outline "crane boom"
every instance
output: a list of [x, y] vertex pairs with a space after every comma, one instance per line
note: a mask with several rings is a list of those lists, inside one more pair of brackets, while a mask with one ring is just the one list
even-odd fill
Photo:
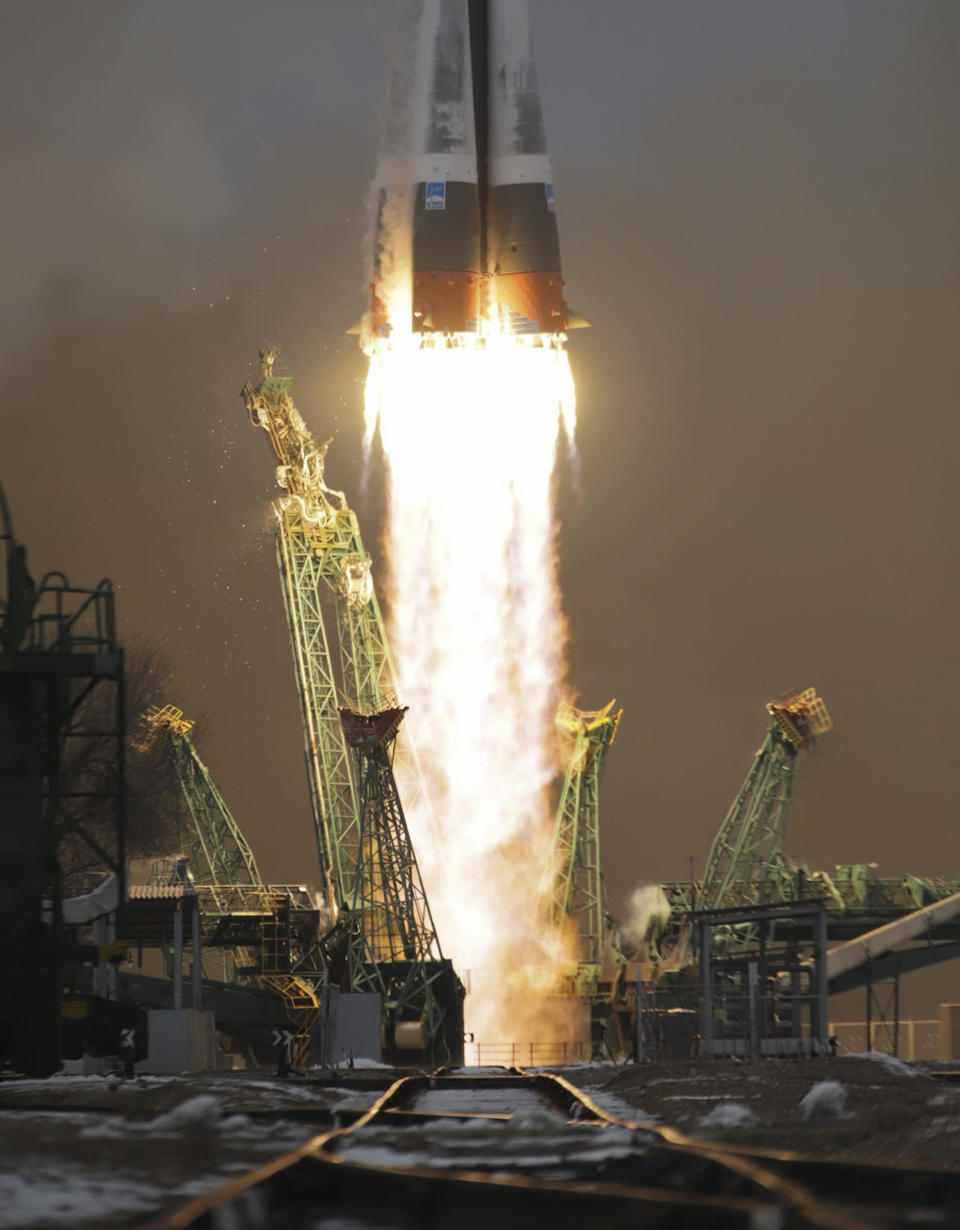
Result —
[[189, 829], [181, 829], [179, 836], [182, 850], [189, 856], [191, 868], [197, 883], [211, 886], [218, 908], [224, 908], [224, 903], [218, 899], [228, 885], [262, 885], [262, 879], [253, 851], [217, 788], [207, 767], [201, 759], [190, 735], [195, 723], [185, 719], [181, 709], [169, 704], [161, 707], [153, 705], [143, 716], [149, 743], [159, 752], [165, 752], [173, 762], [192, 823]]
[[[277, 481], [282, 493], [273, 504], [277, 518], [276, 549], [287, 621], [293, 651], [304, 732], [307, 774], [320, 864], [330, 907], [335, 915], [348, 898], [359, 850], [359, 798], [338, 711], [343, 696], [365, 711], [377, 711], [393, 700], [395, 671], [372, 578], [370, 557], [364, 548], [357, 519], [344, 494], [325, 485], [324, 464], [328, 441], [318, 446], [291, 399], [292, 377], [274, 374], [275, 351], [261, 350], [261, 381], [255, 387], [248, 379], [242, 393], [253, 424], [266, 430], [278, 462]], [[333, 655], [324, 618], [324, 601], [332, 596], [336, 610], [336, 662]]]
[[824, 703], [812, 687], [802, 692], [788, 691], [766, 706], [771, 719], [767, 734], [715, 838], [696, 901], [697, 910], [758, 903], [766, 899], [768, 885], [776, 876], [778, 860], [782, 857], [797, 753], [833, 726]]
[[605, 939], [612, 931], [600, 853], [599, 806], [599, 781], [606, 754], [614, 740], [623, 710], [614, 711], [615, 701], [611, 700], [605, 708], [597, 711], [583, 711], [562, 703], [557, 711], [556, 724], [564, 766], [564, 778], [554, 829], [552, 866], [540, 890], [541, 913], [545, 902], [548, 919], [554, 927], [562, 927], [566, 919], [573, 919], [578, 929], [581, 967], [589, 967], [597, 976], [602, 962]]
[[311, 1026], [321, 1014], [317, 984], [323, 969], [313, 959], [313, 950], [292, 954], [289, 922], [294, 900], [290, 887], [264, 884], [252, 850], [198, 752], [191, 735], [195, 722], [185, 719], [182, 709], [169, 704], [149, 708], [142, 716], [144, 732], [140, 745], [172, 759], [193, 825], [180, 833], [181, 848], [188, 856], [191, 873], [199, 891], [201, 910], [208, 921], [217, 916], [223, 921], [232, 915], [260, 915], [260, 943], [256, 950], [241, 944], [231, 947], [236, 967], [282, 998], [297, 1032], [293, 1062], [305, 1063], [309, 1054]]
[[360, 799], [360, 841], [350, 908], [340, 915], [345, 928], [350, 989], [376, 992], [382, 995], [388, 1052], [409, 1049], [425, 1052], [433, 1061], [460, 1063], [463, 1055], [463, 989], [450, 961], [444, 959], [407, 826], [393, 770], [392, 754], [405, 709], [393, 705], [378, 712], [362, 713], [342, 708], [339, 715], [346, 739], [356, 757]]

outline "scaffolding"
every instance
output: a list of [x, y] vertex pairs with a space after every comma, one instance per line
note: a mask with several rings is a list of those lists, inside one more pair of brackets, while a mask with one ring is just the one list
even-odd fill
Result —
[[572, 921], [578, 938], [578, 959], [581, 975], [588, 974], [597, 982], [606, 946], [617, 947], [615, 923], [609, 911], [600, 851], [599, 784], [606, 755], [614, 741], [623, 710], [614, 710], [615, 701], [611, 700], [601, 711], [583, 711], [562, 703], [555, 721], [565, 774], [554, 829], [552, 863], [540, 888], [538, 909], [554, 928], [562, 929]]
[[[261, 350], [261, 381], [255, 386], [247, 380], [242, 393], [252, 423], [266, 431], [278, 462], [276, 477], [282, 493], [275, 502], [277, 559], [300, 700], [311, 807], [323, 882], [334, 919], [349, 895], [359, 855], [359, 799], [351, 761], [337, 710], [345, 699], [367, 713], [395, 703], [395, 670], [372, 577], [370, 557], [364, 547], [357, 520], [343, 493], [327, 487], [323, 473], [329, 441], [318, 445], [291, 399], [292, 377], [275, 374], [276, 351]], [[428, 812], [426, 794], [410, 742], [399, 747], [397, 763], [410, 807]], [[323, 608], [332, 603], [335, 613], [336, 641], [332, 650]]]
[[783, 854], [797, 753], [833, 727], [824, 703], [812, 687], [802, 692], [788, 691], [766, 706], [771, 719], [766, 737], [715, 838], [695, 903], [698, 910], [753, 905], [770, 899], [783, 900], [779, 885], [784, 878]]
[[25, 549], [14, 537], [8, 510], [0, 490], [0, 542], [5, 543], [5, 594], [0, 600], [0, 979], [0, 1055], [25, 1072], [43, 1076], [60, 1066], [60, 1000], [64, 967], [71, 954], [63, 921], [63, 896], [91, 887], [107, 873], [116, 876], [118, 911], [122, 911], [125, 885], [124, 658], [116, 636], [113, 586], [106, 579], [93, 588], [73, 587], [62, 572], [48, 572], [36, 585], [28, 572]]
[[368, 715], [342, 708], [340, 715], [345, 737], [356, 757], [360, 799], [358, 857], [349, 905], [340, 914], [346, 930], [350, 990], [379, 993], [383, 997], [389, 1051], [424, 1051], [434, 1062], [463, 1062], [462, 988], [450, 962], [443, 957], [408, 830], [393, 771], [392, 752], [406, 708], [391, 707]]

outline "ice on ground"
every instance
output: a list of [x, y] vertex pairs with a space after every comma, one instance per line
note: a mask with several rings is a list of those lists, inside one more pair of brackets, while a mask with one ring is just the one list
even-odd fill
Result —
[[582, 1089], [597, 1106], [611, 1116], [631, 1123], [656, 1121], [658, 1117], [648, 1115], [641, 1109], [628, 1103], [617, 1095], [602, 1088], [583, 1084]]
[[135, 1178], [113, 1174], [101, 1175], [59, 1164], [55, 1169], [45, 1166], [27, 1170], [17, 1174], [0, 1174], [0, 1227], [22, 1230], [30, 1226], [65, 1226], [81, 1222], [97, 1224], [100, 1219], [121, 1212], [136, 1215], [154, 1212], [161, 1201], [175, 1197], [186, 1199], [200, 1194], [221, 1181], [215, 1174], [171, 1188], [152, 1184], [141, 1177]]
[[518, 1171], [544, 1178], [574, 1177], [584, 1166], [594, 1172], [608, 1163], [629, 1157], [636, 1146], [633, 1132], [620, 1127], [571, 1126], [547, 1111], [536, 1117], [527, 1109], [507, 1123], [443, 1120], [405, 1128], [401, 1134], [391, 1125], [370, 1125], [338, 1141], [337, 1151], [348, 1161], [368, 1165], [403, 1167], [429, 1167], [435, 1170], [480, 1170], [505, 1174]]
[[79, 1136], [86, 1138], [126, 1138], [137, 1135], [168, 1136], [217, 1133], [221, 1136], [239, 1135], [249, 1138], [251, 1144], [258, 1141], [271, 1144], [298, 1143], [310, 1134], [311, 1130], [307, 1125], [289, 1123], [282, 1120], [255, 1121], [243, 1114], [223, 1115], [218, 1099], [208, 1094], [189, 1099], [170, 1110], [145, 1121], [118, 1117], [95, 1121], [80, 1129]]
[[707, 1074], [691, 1074], [686, 1076], [674, 1076], [657, 1078], [649, 1082], [650, 1086], [663, 1084], [693, 1083], [707, 1081], [712, 1079], [711, 1075]]
[[523, 1106], [513, 1113], [508, 1123], [510, 1129], [516, 1131], [535, 1131], [542, 1129], [549, 1131], [555, 1130], [557, 1125], [557, 1115], [542, 1104], [536, 1105]]
[[698, 1128], [703, 1129], [747, 1127], [757, 1122], [757, 1117], [751, 1109], [738, 1103], [732, 1102], [724, 1102], [714, 1108], [699, 1120]]
[[842, 1115], [846, 1105], [846, 1089], [841, 1082], [834, 1080], [827, 1080], [815, 1083], [800, 1102], [801, 1111], [804, 1119], [823, 1118], [834, 1118]]
[[916, 1076], [921, 1075], [915, 1067], [896, 1057], [887, 1053], [878, 1051], [846, 1053], [843, 1058], [852, 1059], [869, 1060], [879, 1063], [889, 1071], [906, 1076]]
[[[727, 1094], [675, 1094], [673, 1095], [665, 1095], [663, 1101], [723, 1101], [727, 1099]], [[745, 1096], [754, 1098], [759, 1097], [760, 1093], [751, 1093]]]
[[[415, 1100], [414, 1107], [417, 1111], [431, 1112], [438, 1111], [454, 1113], [497, 1114], [512, 1114], [515, 1118], [518, 1113], [525, 1110], [534, 1111], [545, 1109], [543, 1101], [532, 1091], [495, 1088], [472, 1088], [468, 1090], [452, 1089], [428, 1089]], [[550, 1115], [553, 1122], [557, 1121], [557, 1115]]]
[[130, 1124], [131, 1128], [139, 1128], [152, 1134], [173, 1134], [198, 1128], [212, 1128], [218, 1126], [221, 1116], [218, 1100], [211, 1094], [202, 1094], [186, 1100], [171, 1110], [159, 1115], [144, 1125]]
[[46, 1078], [16, 1078], [4, 1082], [3, 1087], [13, 1094], [74, 1088], [89, 1090], [136, 1090], [151, 1086], [163, 1084], [179, 1078], [168, 1076], [158, 1076], [138, 1075], [128, 1081], [115, 1074], [80, 1074], [70, 1075], [59, 1073]]
[[750, 1216], [750, 1230], [782, 1230], [786, 1223], [786, 1214], [779, 1208], [772, 1207], [752, 1212]]

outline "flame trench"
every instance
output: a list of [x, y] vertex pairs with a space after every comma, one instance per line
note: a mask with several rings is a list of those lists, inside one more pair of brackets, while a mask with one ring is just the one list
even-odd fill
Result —
[[390, 478], [386, 537], [389, 565], [390, 630], [404, 702], [409, 704], [441, 843], [433, 839], [426, 816], [408, 816], [443, 949], [468, 980], [467, 1027], [481, 1041], [512, 1041], [522, 1032], [536, 1041], [551, 1041], [557, 1031], [542, 993], [555, 988], [558, 973], [568, 958], [562, 937], [535, 921], [537, 891], [551, 857], [550, 786], [558, 770], [553, 720], [564, 677], [565, 628], [557, 580], [552, 480], [561, 422], [572, 441], [575, 409], [572, 377], [562, 337], [518, 336], [491, 326], [484, 335], [458, 335], [441, 343], [400, 331], [371, 343], [365, 408], [368, 443], [378, 427]]

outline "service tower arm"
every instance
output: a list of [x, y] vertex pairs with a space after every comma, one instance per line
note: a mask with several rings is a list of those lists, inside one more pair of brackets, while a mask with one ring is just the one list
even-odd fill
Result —
[[715, 838], [696, 901], [697, 910], [756, 904], [766, 900], [775, 884], [778, 860], [783, 852], [796, 755], [833, 726], [824, 702], [811, 687], [802, 692], [788, 691], [766, 706], [771, 719], [766, 737]]
[[183, 710], [169, 704], [162, 707], [153, 706], [142, 716], [146, 732], [144, 743], [160, 754], [166, 754], [174, 765], [192, 823], [189, 829], [182, 829], [179, 836], [182, 851], [188, 855], [191, 868], [198, 882], [212, 887], [218, 909], [226, 909], [226, 901], [217, 899], [228, 885], [262, 885], [262, 879], [252, 850], [199, 755], [191, 735], [194, 723], [184, 718]]
[[320, 1017], [318, 984], [324, 970], [314, 959], [314, 945], [305, 953], [291, 939], [292, 886], [264, 884], [253, 851], [201, 758], [191, 735], [194, 725], [177, 706], [170, 704], [149, 708], [142, 716], [144, 731], [139, 745], [173, 761], [192, 824], [178, 833], [182, 851], [187, 855], [205, 924], [231, 931], [231, 916], [242, 919], [248, 927], [251, 916], [260, 918], [260, 942], [256, 948], [241, 944], [231, 946], [236, 971], [255, 980], [282, 999], [297, 1033], [292, 1061], [305, 1064], [309, 1053], [311, 1025]]
[[368, 715], [341, 708], [340, 718], [346, 739], [356, 757], [360, 799], [360, 840], [350, 911], [340, 915], [346, 929], [350, 990], [378, 992], [383, 998], [388, 1050], [420, 1049], [435, 1060], [462, 1062], [462, 987], [449, 961], [444, 960], [407, 826], [393, 770], [393, 749], [406, 708], [393, 706]]
[[[380, 709], [393, 697], [395, 672], [371, 575], [371, 561], [363, 546], [357, 520], [344, 495], [325, 484], [324, 461], [328, 442], [318, 446], [291, 398], [292, 377], [274, 374], [275, 351], [261, 351], [261, 381], [255, 386], [247, 380], [242, 393], [253, 424], [266, 430], [277, 460], [277, 481], [282, 493], [273, 504], [277, 518], [276, 549], [301, 706], [309, 787], [320, 864], [331, 909], [335, 917], [350, 891], [358, 852], [358, 796], [338, 711], [342, 694], [364, 709]], [[335, 664], [324, 618], [324, 599], [332, 596], [336, 610], [338, 659]]]
[[575, 922], [580, 938], [580, 966], [598, 978], [607, 937], [614, 938], [600, 856], [599, 783], [605, 757], [614, 740], [623, 710], [615, 710], [613, 699], [599, 711], [582, 711], [562, 703], [557, 711], [556, 724], [564, 768], [564, 779], [555, 824], [550, 878], [541, 887], [539, 908], [554, 927], [563, 927], [569, 918]]

